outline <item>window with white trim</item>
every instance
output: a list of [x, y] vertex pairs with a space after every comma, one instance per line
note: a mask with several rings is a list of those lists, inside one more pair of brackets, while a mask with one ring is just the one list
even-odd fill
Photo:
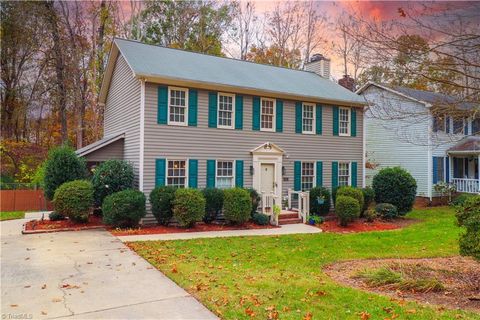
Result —
[[303, 103], [302, 110], [302, 132], [305, 133], [314, 133], [315, 117], [315, 109], [313, 104], [309, 104]]
[[168, 115], [169, 124], [180, 125], [187, 125], [187, 109], [188, 93], [187, 89], [177, 88], [173, 87], [169, 87], [169, 117]]
[[480, 117], [477, 117], [472, 120], [471, 128], [471, 133], [474, 135], [476, 135], [480, 134]]
[[350, 163], [348, 162], [340, 162], [338, 165], [338, 186], [349, 186], [351, 183], [351, 175], [350, 177], [351, 172], [350, 167]]
[[270, 99], [262, 98], [261, 101], [261, 130], [266, 131], [275, 131], [274, 123], [275, 117], [275, 101], [274, 99]]
[[216, 180], [216, 187], [222, 189], [231, 188], [234, 186], [233, 161], [217, 161]]
[[339, 135], [348, 136], [350, 135], [351, 121], [351, 112], [350, 108], [339, 108]]
[[187, 175], [186, 160], [168, 160], [167, 171], [167, 185], [176, 187], [183, 188], [187, 187]]
[[464, 132], [464, 119], [462, 118], [453, 118], [453, 133], [456, 134], [463, 134]]
[[234, 94], [218, 93], [218, 115], [217, 119], [218, 119], [217, 127], [222, 128], [228, 128], [233, 129], [234, 125], [234, 111], [235, 107], [234, 102]]
[[301, 165], [301, 187], [302, 191], [308, 191], [314, 187], [315, 175], [315, 166], [314, 162], [302, 162]]

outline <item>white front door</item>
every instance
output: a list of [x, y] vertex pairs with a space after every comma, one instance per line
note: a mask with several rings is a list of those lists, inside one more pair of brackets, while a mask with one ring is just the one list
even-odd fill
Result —
[[275, 169], [274, 171], [275, 165], [273, 164], [261, 164], [261, 168], [260, 183], [261, 188], [260, 190], [261, 192], [270, 193], [274, 192], [275, 182]]

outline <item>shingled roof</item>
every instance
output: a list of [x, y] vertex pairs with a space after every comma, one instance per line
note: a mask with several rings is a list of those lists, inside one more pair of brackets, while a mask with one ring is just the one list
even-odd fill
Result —
[[480, 153], [480, 136], [468, 136], [460, 141], [454, 146], [450, 148], [447, 152], [452, 154], [457, 153]]

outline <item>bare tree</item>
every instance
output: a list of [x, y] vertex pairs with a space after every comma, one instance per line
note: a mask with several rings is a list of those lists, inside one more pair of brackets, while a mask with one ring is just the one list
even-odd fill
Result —
[[257, 31], [256, 24], [258, 18], [255, 13], [255, 4], [249, 1], [247, 2], [234, 2], [234, 10], [233, 25], [231, 37], [240, 50], [240, 60], [246, 60], [248, 53], [253, 41]]
[[306, 20], [304, 24], [304, 29], [303, 33], [304, 39], [304, 43], [303, 64], [308, 62], [312, 53], [319, 48], [322, 43], [325, 43], [325, 36], [324, 31], [326, 28], [326, 23], [327, 21], [325, 16], [321, 15], [315, 6], [316, 2], [312, 0], [304, 2], [304, 7], [303, 9]]

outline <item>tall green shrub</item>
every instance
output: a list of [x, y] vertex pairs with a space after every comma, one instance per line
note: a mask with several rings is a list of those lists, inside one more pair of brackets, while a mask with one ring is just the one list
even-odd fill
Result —
[[251, 218], [252, 206], [251, 198], [249, 193], [247, 190], [240, 188], [233, 188], [224, 190], [224, 213], [225, 219], [232, 223], [239, 224], [245, 223]]
[[351, 197], [357, 200], [361, 209], [363, 208], [364, 204], [364, 200], [363, 193], [361, 189], [350, 186], [343, 186], [338, 188], [336, 196], [346, 196]]
[[152, 213], [158, 222], [159, 224], [167, 226], [173, 216], [173, 203], [175, 198], [175, 194], [176, 188], [171, 186], [161, 186], [153, 189], [149, 196], [149, 200], [151, 205], [151, 209]]
[[310, 215], [325, 215], [329, 213], [330, 209], [330, 201], [331, 197], [328, 189], [323, 187], [315, 187], [310, 190]]
[[375, 201], [378, 203], [389, 203], [396, 206], [400, 215], [404, 215], [412, 209], [415, 200], [417, 187], [416, 181], [409, 172], [399, 167], [394, 167], [390, 168], [385, 168], [381, 170], [374, 176], [372, 186], [375, 193]]
[[111, 194], [105, 198], [102, 204], [103, 220], [105, 224], [115, 227], [121, 227], [125, 228], [138, 226], [140, 221], [146, 214], [146, 205], [145, 207], [146, 198], [143, 192], [137, 190], [129, 189]]
[[256, 190], [252, 188], [248, 188], [247, 191], [249, 192], [251, 200], [251, 211], [252, 217], [256, 212], [257, 210], [261, 200], [261, 198], [259, 194]]
[[335, 212], [339, 220], [339, 224], [344, 227], [354, 220], [360, 216], [360, 206], [357, 199], [353, 198], [353, 197], [337, 194], [336, 199], [335, 208]]
[[84, 179], [86, 176], [86, 168], [85, 159], [77, 157], [73, 149], [67, 146], [62, 146], [52, 149], [49, 153], [46, 163], [45, 168], [44, 185], [45, 189], [44, 190], [45, 196], [48, 200], [52, 200], [56, 189], [65, 182]]
[[363, 211], [366, 211], [373, 202], [375, 198], [375, 193], [373, 189], [373, 188], [366, 186], [368, 187], [363, 188], [362, 191], [364, 199]]
[[480, 196], [475, 196], [467, 199], [462, 207], [457, 207], [457, 211], [456, 215], [458, 223], [461, 226], [465, 229], [465, 233], [461, 234], [459, 240], [460, 254], [466, 256], [471, 256], [480, 261]]
[[77, 180], [63, 183], [55, 192], [53, 200], [55, 210], [59, 215], [70, 217], [68, 218], [75, 222], [87, 222], [93, 203], [93, 188], [91, 182], [83, 180]]
[[125, 161], [121, 160], [109, 160], [100, 164], [95, 170], [92, 179], [94, 190], [95, 203], [98, 207], [101, 205], [104, 198], [109, 195], [120, 191], [133, 188], [134, 184], [134, 173], [132, 165]]
[[197, 189], [182, 188], [176, 190], [174, 204], [173, 213], [176, 220], [181, 227], [191, 227], [195, 225], [195, 223], [202, 220], [205, 214], [205, 199], [201, 191]]
[[217, 188], [206, 188], [202, 191], [206, 201], [206, 207], [205, 211], [204, 222], [209, 223], [216, 219], [216, 218], [220, 213], [223, 207], [224, 196], [222, 190]]

